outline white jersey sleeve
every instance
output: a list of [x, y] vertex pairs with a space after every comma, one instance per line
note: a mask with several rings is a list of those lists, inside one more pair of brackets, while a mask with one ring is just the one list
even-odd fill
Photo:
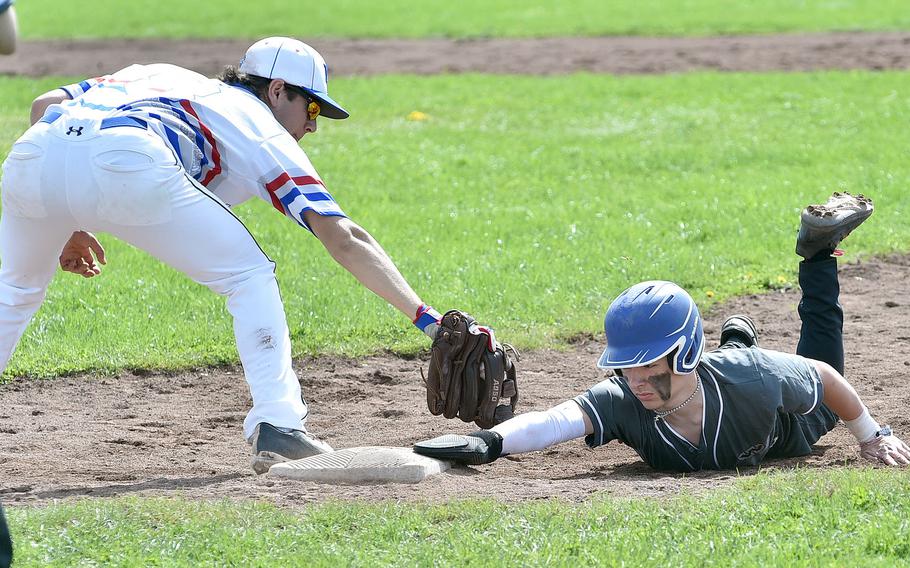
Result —
[[286, 215], [305, 228], [311, 230], [305, 220], [304, 213], [309, 210], [324, 216], [346, 216], [328, 191], [305, 153], [289, 135], [272, 137], [262, 143], [257, 154], [255, 165], [258, 173], [256, 187], [259, 197], [272, 204], [274, 208]]

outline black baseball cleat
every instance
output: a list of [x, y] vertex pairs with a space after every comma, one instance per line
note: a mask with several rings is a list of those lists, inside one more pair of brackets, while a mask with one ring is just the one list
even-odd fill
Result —
[[871, 215], [874, 209], [872, 200], [861, 194], [854, 196], [848, 193], [835, 192], [824, 205], [811, 205], [805, 208], [801, 215], [801, 224], [797, 240], [796, 252], [805, 259], [809, 259], [824, 251], [834, 251], [842, 240]]
[[251, 438], [253, 457], [251, 465], [254, 471], [258, 474], [266, 473], [273, 464], [305, 458], [334, 451], [331, 446], [313, 437], [305, 430], [290, 430], [280, 429], [264, 422], [257, 425]]
[[757, 331], [754, 322], [747, 315], [737, 314], [730, 317], [722, 324], [720, 342], [721, 346], [731, 341], [736, 341], [747, 347], [753, 347], [758, 346], [758, 340]]

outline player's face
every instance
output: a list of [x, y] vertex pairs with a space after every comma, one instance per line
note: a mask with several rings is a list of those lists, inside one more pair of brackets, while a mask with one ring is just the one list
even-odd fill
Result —
[[277, 121], [298, 141], [304, 136], [317, 130], [316, 118], [319, 111], [318, 103], [303, 94], [289, 95], [289, 89], [285, 86], [276, 94], [270, 93], [271, 109]]
[[652, 410], [663, 407], [671, 397], [671, 372], [666, 358], [660, 358], [659, 360], [642, 367], [622, 369], [622, 374], [630, 388], [645, 408]]

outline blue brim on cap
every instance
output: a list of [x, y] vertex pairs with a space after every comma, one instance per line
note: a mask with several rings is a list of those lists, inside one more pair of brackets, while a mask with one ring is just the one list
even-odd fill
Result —
[[332, 119], [345, 119], [349, 117], [349, 113], [329, 96], [327, 93], [321, 93], [303, 87], [299, 87], [306, 92], [319, 102], [321, 107], [320, 116]]

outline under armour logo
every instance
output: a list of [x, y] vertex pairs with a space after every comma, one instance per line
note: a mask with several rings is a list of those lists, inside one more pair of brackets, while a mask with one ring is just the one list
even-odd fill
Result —
[[737, 456], [737, 460], [740, 461], [745, 460], [751, 457], [765, 449], [765, 443], [758, 443], [741, 453]]
[[78, 136], [81, 136], [83, 128], [85, 127], [81, 126], [77, 128], [70, 126], [65, 134], [70, 135], [74, 133]]

